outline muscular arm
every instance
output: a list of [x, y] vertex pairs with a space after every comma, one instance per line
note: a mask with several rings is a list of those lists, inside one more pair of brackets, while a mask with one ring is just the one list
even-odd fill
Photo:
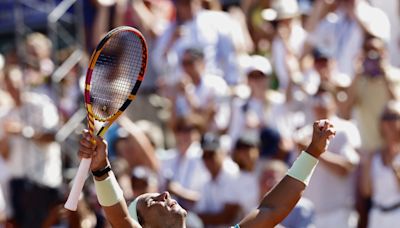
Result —
[[[130, 217], [129, 214], [127, 206], [125, 200], [123, 200], [111, 206], [102, 206], [108, 221], [112, 226], [112, 227], [131, 228], [141, 228], [141, 226]], [[105, 175], [101, 177], [96, 177], [96, 180], [99, 181], [103, 180], [108, 177], [108, 174]]]
[[305, 184], [300, 181], [293, 178], [289, 176], [285, 176], [270, 192], [265, 195], [260, 205], [257, 209], [252, 211], [240, 224], [241, 228], [259, 228], [273, 227], [281, 222], [289, 213], [292, 209], [297, 203], [301, 196], [305, 188]]
[[156, 157], [155, 154], [155, 150], [150, 141], [143, 131], [134, 123], [128, 118], [125, 116], [121, 116], [119, 120], [119, 124], [132, 135], [132, 142], [134, 143], [136, 151], [134, 152], [138, 155], [136, 158], [137, 161], [140, 161], [145, 165], [153, 170], [153, 171], [158, 172], [159, 168], [159, 162]]
[[[296, 179], [291, 176], [286, 175], [273, 189], [264, 196], [258, 208], [254, 210], [244, 219], [240, 223], [240, 228], [257, 228], [274, 227], [282, 221], [290, 212], [300, 199], [305, 188], [306, 184], [301, 181]], [[322, 153], [326, 150], [329, 140], [335, 133], [332, 125], [326, 122], [324, 127], [319, 126], [320, 121], [315, 121], [313, 128], [313, 138], [311, 143], [306, 150], [308, 154], [318, 159]], [[294, 162], [300, 165], [296, 167], [308, 166], [303, 163]], [[307, 169], [311, 167], [303, 167]], [[311, 170], [309, 175], [311, 175]]]
[[321, 155], [320, 160], [322, 164], [323, 164], [330, 170], [337, 175], [341, 176], [343, 177], [347, 175], [354, 169], [355, 165], [350, 161], [346, 158], [337, 154], [328, 151]]

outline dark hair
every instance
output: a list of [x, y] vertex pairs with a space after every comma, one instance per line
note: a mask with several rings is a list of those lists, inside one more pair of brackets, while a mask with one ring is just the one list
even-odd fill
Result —
[[135, 209], [137, 210], [137, 214], [138, 222], [140, 225], [144, 225], [144, 222], [143, 217], [139, 211], [140, 210]]

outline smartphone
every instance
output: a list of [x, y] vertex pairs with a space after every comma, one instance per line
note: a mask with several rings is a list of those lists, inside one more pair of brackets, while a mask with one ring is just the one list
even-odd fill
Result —
[[381, 58], [377, 53], [369, 54], [369, 52], [364, 61], [363, 63], [364, 75], [372, 77], [378, 77], [382, 75], [383, 75], [382, 69], [381, 66]]

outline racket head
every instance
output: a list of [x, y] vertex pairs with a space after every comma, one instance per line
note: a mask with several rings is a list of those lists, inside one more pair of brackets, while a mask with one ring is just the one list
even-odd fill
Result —
[[142, 34], [134, 28], [126, 26], [122, 26], [114, 29], [107, 33], [99, 43], [93, 53], [90, 60], [86, 76], [85, 87], [85, 103], [88, 113], [88, 115], [99, 121], [105, 122], [106, 121], [111, 122], [117, 118], [128, 106], [135, 98], [145, 74], [148, 56], [148, 51], [146, 42]]

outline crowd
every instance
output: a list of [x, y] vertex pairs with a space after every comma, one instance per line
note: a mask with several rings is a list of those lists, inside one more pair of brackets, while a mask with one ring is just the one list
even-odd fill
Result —
[[[280, 227], [294, 228], [365, 227], [394, 228], [400, 226], [400, 67], [400, 3], [394, 0], [167, 0], [98, 0], [86, 2], [96, 9], [93, 18], [86, 24], [87, 50], [83, 50], [88, 56], [104, 34], [115, 26], [128, 25], [137, 28], [145, 35], [149, 49], [149, 60], [145, 78], [136, 99], [123, 116], [111, 127], [106, 136], [111, 165], [128, 202], [143, 193], [168, 191], [188, 212], [187, 227], [229, 227], [258, 205], [260, 199], [280, 181], [300, 151], [305, 149], [311, 140], [312, 124], [315, 119], [330, 119], [337, 131], [313, 176], [302, 198]], [[109, 227], [98, 202], [92, 180], [88, 178], [76, 212], [69, 212], [63, 208], [79, 159], [76, 153], [85, 121], [73, 126], [68, 137], [60, 137], [61, 129], [72, 125], [68, 122], [83, 106], [83, 84], [86, 70], [83, 63], [73, 68], [61, 82], [55, 84], [52, 77], [57, 64], [69, 50], [61, 50], [56, 62], [52, 54], [52, 44], [45, 34], [35, 32], [27, 35], [23, 44], [26, 54], [22, 57], [11, 47], [0, 56], [0, 227]]]

